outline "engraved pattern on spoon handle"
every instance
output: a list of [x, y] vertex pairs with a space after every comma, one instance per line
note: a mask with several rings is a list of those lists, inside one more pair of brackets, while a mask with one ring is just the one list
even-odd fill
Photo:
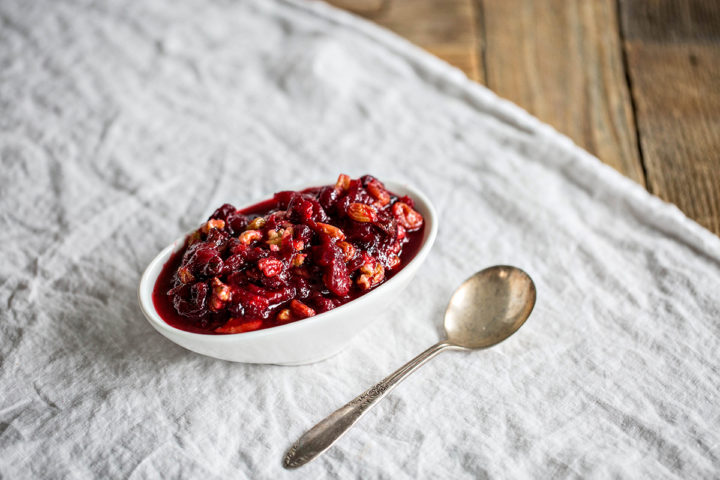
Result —
[[283, 460], [283, 467], [288, 468], [297, 468], [314, 459], [330, 447], [348, 430], [373, 406], [411, 373], [430, 359], [445, 349], [458, 347], [446, 342], [439, 342], [426, 350], [374, 386], [370, 388], [348, 403], [334, 412], [314, 426], [298, 439], [287, 452]]

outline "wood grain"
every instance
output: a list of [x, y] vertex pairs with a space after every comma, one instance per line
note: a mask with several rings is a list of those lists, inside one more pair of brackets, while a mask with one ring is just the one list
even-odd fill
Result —
[[350, 11], [354, 13], [368, 17], [371, 17], [380, 13], [383, 8], [388, 4], [389, 0], [328, 0], [329, 3], [339, 8]]
[[[476, 14], [472, 0], [444, 0], [439, 2], [435, 0], [385, 0], [381, 8], [364, 16], [391, 30], [462, 70], [473, 80], [481, 82], [485, 79], [479, 63], [479, 52], [478, 35], [476, 31]], [[352, 4], [354, 0], [330, 0], [330, 2], [339, 6], [343, 4]], [[374, 1], [372, 0], [359, 0], [360, 4]]]
[[638, 150], [632, 107], [624, 69], [615, 0], [580, 1], [552, 0], [485, 0], [480, 3], [485, 40], [484, 61], [488, 86], [500, 95], [513, 101], [571, 138], [578, 144], [635, 181], [644, 184], [644, 174]]
[[649, 191], [675, 204], [688, 215], [716, 234], [720, 234], [720, 2], [708, 1], [671, 2], [667, 1], [624, 1], [620, 2], [623, 33], [633, 98], [635, 102], [640, 142], [646, 169]]

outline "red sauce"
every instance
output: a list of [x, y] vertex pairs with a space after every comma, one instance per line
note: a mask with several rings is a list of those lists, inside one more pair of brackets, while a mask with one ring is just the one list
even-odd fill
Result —
[[241, 210], [227, 204], [220, 207], [201, 228], [188, 236], [182, 249], [172, 255], [163, 268], [153, 289], [153, 302], [160, 316], [170, 325], [190, 332], [210, 334], [240, 333], [285, 324], [333, 309], [366, 293], [391, 278], [415, 256], [421, 245], [425, 226], [422, 216], [414, 210], [414, 200], [388, 192], [382, 183], [370, 175], [353, 180], [341, 174], [336, 185], [310, 188], [299, 192], [281, 191], [272, 198]]

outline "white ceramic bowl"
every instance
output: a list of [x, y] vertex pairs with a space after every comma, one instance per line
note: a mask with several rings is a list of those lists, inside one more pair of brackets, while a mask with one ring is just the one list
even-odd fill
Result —
[[372, 291], [331, 311], [284, 325], [256, 331], [223, 335], [210, 335], [194, 333], [178, 329], [166, 323], [155, 310], [151, 295], [157, 278], [171, 254], [183, 247], [185, 235], [161, 251], [151, 262], [141, 277], [138, 292], [140, 306], [149, 323], [162, 335], [179, 345], [195, 352], [220, 359], [239, 362], [290, 365], [307, 364], [325, 359], [341, 351], [350, 340], [377, 317], [410, 281], [426, 258], [434, 242], [437, 232], [437, 216], [434, 208], [425, 195], [411, 186], [395, 182], [385, 182], [387, 189], [401, 196], [408, 195], [415, 200], [416, 208], [424, 217], [426, 224], [421, 247], [414, 258], [401, 270], [390, 279]]

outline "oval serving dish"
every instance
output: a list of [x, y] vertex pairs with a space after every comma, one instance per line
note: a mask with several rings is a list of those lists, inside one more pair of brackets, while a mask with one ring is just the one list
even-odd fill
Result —
[[194, 352], [220, 359], [238, 362], [287, 365], [298, 365], [316, 362], [327, 358], [341, 351], [353, 337], [372, 322], [398, 295], [409, 282], [427, 257], [437, 235], [437, 216], [433, 206], [423, 193], [406, 184], [389, 181], [384, 183], [389, 190], [400, 196], [407, 195], [414, 199], [416, 208], [423, 216], [426, 223], [421, 246], [414, 258], [391, 278], [368, 293], [327, 312], [288, 324], [260, 330], [234, 334], [214, 335], [188, 332], [171, 326], [162, 319], [154, 307], [152, 295], [156, 281], [163, 267], [173, 253], [183, 247], [186, 234], [164, 249], [152, 260], [142, 275], [138, 289], [139, 304], [147, 320], [159, 333], [175, 343]]

